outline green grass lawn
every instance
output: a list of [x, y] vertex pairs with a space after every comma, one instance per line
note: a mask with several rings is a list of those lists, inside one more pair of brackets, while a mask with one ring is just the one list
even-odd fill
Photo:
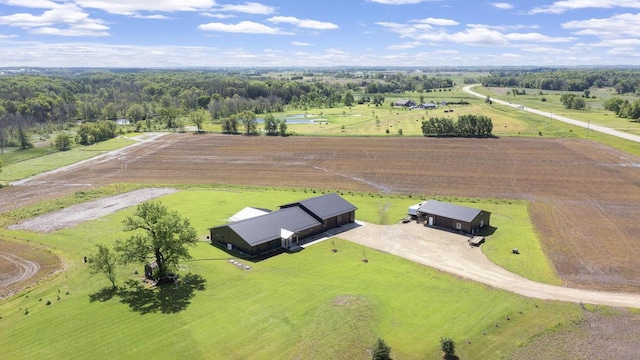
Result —
[[[103, 153], [121, 148], [134, 143], [136, 141], [123, 137], [119, 137], [89, 146], [79, 146], [75, 147], [70, 150], [61, 152], [53, 152], [49, 149], [38, 149], [16, 150], [6, 154], [9, 158], [9, 162], [4, 162], [4, 156], [2, 170], [0, 173], [0, 183], [5, 183], [22, 179], [47, 171], [51, 170], [99, 155]], [[15, 154], [23, 151], [29, 155]]]
[[[578, 305], [531, 300], [454, 277], [421, 265], [337, 239], [338, 253], [331, 252], [331, 243], [319, 243], [295, 254], [283, 254], [251, 265], [251, 271], [241, 270], [228, 262], [229, 255], [203, 241], [191, 250], [194, 260], [182, 264], [182, 286], [148, 290], [125, 285], [126, 279], [137, 279], [132, 265], [120, 270], [116, 294], [108, 290], [109, 283], [101, 274], [90, 278], [81, 258], [94, 251], [96, 243], [110, 244], [128, 235], [121, 231], [121, 220], [134, 209], [127, 209], [97, 220], [46, 235], [27, 232], [2, 230], [3, 236], [47, 245], [64, 259], [67, 269], [56, 277], [0, 304], [0, 345], [4, 357], [13, 359], [48, 358], [171, 358], [270, 359], [274, 358], [345, 359], [367, 359], [366, 349], [380, 336], [389, 344], [395, 359], [439, 358], [439, 338], [447, 336], [457, 341], [457, 354], [462, 358], [499, 358], [535, 334], [578, 317], [580, 310]], [[164, 197], [162, 202], [190, 219], [203, 239], [208, 228], [222, 222], [226, 217], [248, 205], [273, 208], [279, 204], [315, 195], [308, 192], [288, 190], [227, 188], [222, 190], [191, 189]], [[343, 194], [359, 208], [357, 218], [368, 221], [396, 221], [416, 199], [397, 197], [386, 198], [373, 194]], [[521, 216], [524, 205], [499, 202], [491, 208], [499, 232], [516, 233], [516, 227], [508, 229], [504, 212], [515, 218]], [[365, 250], [369, 263], [361, 262]], [[482, 202], [469, 205], [490, 206]], [[518, 235], [529, 231], [524, 227]], [[380, 208], [387, 208], [384, 217]]]

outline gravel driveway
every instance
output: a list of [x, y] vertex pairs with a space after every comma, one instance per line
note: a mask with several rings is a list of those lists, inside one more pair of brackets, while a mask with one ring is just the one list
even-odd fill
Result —
[[549, 285], [532, 281], [508, 271], [489, 261], [479, 248], [469, 246], [467, 241], [470, 237], [426, 227], [413, 221], [409, 223], [382, 226], [368, 223], [337, 235], [341, 238], [453, 274], [474, 281], [529, 297], [550, 300], [595, 304], [619, 307], [631, 307], [640, 308], [640, 295], [636, 294], [590, 291]]

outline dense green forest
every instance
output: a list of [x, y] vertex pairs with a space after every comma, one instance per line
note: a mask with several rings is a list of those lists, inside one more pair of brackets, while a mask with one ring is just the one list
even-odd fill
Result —
[[587, 90], [592, 87], [600, 88], [605, 87], [613, 87], [619, 94], [634, 93], [640, 89], [640, 70], [636, 69], [625, 69], [602, 68], [598, 69], [547, 69], [508, 71], [497, 71], [488, 76], [480, 78], [483, 87], [497, 87], [526, 88], [546, 90], [575, 91], [582, 91]]
[[[66, 124], [74, 124], [78, 121], [91, 122], [102, 120], [128, 119], [136, 124], [138, 129], [150, 126], [150, 118], [169, 129], [178, 128], [180, 119], [200, 110], [207, 110], [211, 120], [225, 124], [225, 120], [244, 113], [264, 114], [283, 111], [285, 106], [296, 108], [330, 108], [349, 100], [350, 91], [380, 94], [389, 92], [424, 91], [454, 86], [450, 78], [430, 77], [425, 74], [410, 76], [405, 73], [368, 73], [364, 76], [346, 76], [344, 71], [333, 73], [324, 72], [269, 76], [253, 73], [221, 73], [201, 71], [171, 70], [92, 71], [88, 70], [76, 73], [26, 74], [0, 77], [0, 145], [29, 147], [27, 133], [35, 128], [47, 127], [44, 133], [65, 129]], [[375, 105], [382, 105], [384, 97], [377, 94]], [[337, 81], [324, 81], [329, 78]]]

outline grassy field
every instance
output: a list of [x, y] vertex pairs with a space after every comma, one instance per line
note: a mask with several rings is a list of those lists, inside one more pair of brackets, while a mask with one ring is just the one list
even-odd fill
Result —
[[[603, 105], [604, 101], [615, 96], [626, 98], [630, 101], [634, 101], [635, 97], [617, 95], [614, 91], [610, 91], [606, 89], [598, 89], [591, 92], [590, 96], [596, 96], [596, 98], [585, 99], [589, 108], [585, 110], [578, 110], [566, 109], [562, 104], [560, 99], [563, 94], [573, 94], [578, 97], [583, 96], [583, 92], [543, 91], [540, 95], [539, 90], [531, 89], [527, 89], [527, 95], [510, 96], [505, 94], [507, 89], [501, 88], [491, 88], [475, 87], [475, 91], [525, 106], [582, 121], [600, 125], [635, 134], [640, 134], [640, 123], [636, 122], [632, 122], [627, 119], [617, 117], [613, 111], [604, 110]], [[544, 97], [546, 101], [542, 101]]]
[[5, 183], [21, 179], [64, 166], [99, 155], [103, 153], [121, 148], [128, 145], [131, 145], [134, 141], [125, 137], [118, 137], [107, 141], [88, 146], [83, 146], [75, 147], [70, 150], [62, 152], [53, 152], [49, 149], [38, 148], [23, 150], [16, 150], [9, 152], [1, 157], [4, 164], [0, 173], [0, 183]]
[[[118, 282], [120, 289], [109, 292], [107, 279], [101, 276], [89, 277], [81, 258], [93, 251], [96, 243], [109, 244], [128, 235], [121, 232], [121, 220], [133, 211], [129, 209], [100, 219], [47, 235], [3, 230], [4, 235], [47, 246], [64, 259], [68, 269], [53, 279], [0, 304], [0, 344], [4, 356], [14, 359], [41, 357], [66, 358], [176, 358], [268, 359], [273, 358], [323, 358], [366, 359], [366, 349], [380, 336], [393, 348], [394, 359], [435, 358], [439, 356], [439, 339], [445, 335], [457, 341], [457, 352], [461, 358], [500, 358], [533, 335], [579, 316], [580, 310], [577, 305], [535, 301], [462, 280], [417, 264], [371, 250], [366, 251], [369, 263], [361, 262], [363, 247], [336, 239], [339, 251], [333, 254], [330, 243], [320, 243], [295, 254], [284, 254], [252, 265], [249, 271], [239, 269], [228, 262], [229, 255], [203, 241], [191, 250], [195, 260], [184, 263], [182, 286], [151, 290], [137, 289], [139, 282], [127, 283], [127, 279], [137, 279], [133, 265], [120, 270]], [[191, 220], [203, 239], [207, 228], [223, 222], [226, 217], [248, 205], [272, 208], [281, 203], [314, 195], [303, 191], [256, 190], [229, 188], [220, 190], [192, 189], [164, 197], [162, 201]], [[358, 219], [375, 222], [386, 219], [390, 222], [404, 215], [407, 206], [417, 201], [409, 198], [383, 198], [366, 194], [343, 195], [361, 209], [357, 214]], [[500, 231], [507, 226], [500, 223], [501, 211], [518, 214], [511, 206], [523, 208], [523, 204], [500, 203], [492, 207]], [[383, 217], [380, 207], [389, 208]]]

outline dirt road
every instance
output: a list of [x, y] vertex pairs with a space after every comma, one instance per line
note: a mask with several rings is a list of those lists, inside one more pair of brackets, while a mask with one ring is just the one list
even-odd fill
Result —
[[[640, 143], [640, 136], [623, 132], [599, 125], [587, 123], [573, 119], [543, 111], [527, 107], [502, 100], [493, 98], [489, 98], [494, 102], [504, 105], [516, 108], [539, 115], [580, 127], [585, 128], [621, 138], [624, 139]], [[486, 98], [486, 95], [478, 93], [472, 90], [473, 87], [478, 86], [478, 84], [470, 85], [463, 87], [463, 90], [468, 93], [477, 97]]]
[[631, 307], [640, 308], [640, 294], [605, 292], [583, 290], [544, 284], [532, 281], [510, 272], [490, 262], [479, 248], [469, 246], [467, 241], [470, 237], [429, 228], [417, 223], [412, 223], [383, 226], [366, 223], [361, 226], [337, 235], [341, 238], [447, 272], [461, 277], [532, 298], [604, 305], [618, 307]]

